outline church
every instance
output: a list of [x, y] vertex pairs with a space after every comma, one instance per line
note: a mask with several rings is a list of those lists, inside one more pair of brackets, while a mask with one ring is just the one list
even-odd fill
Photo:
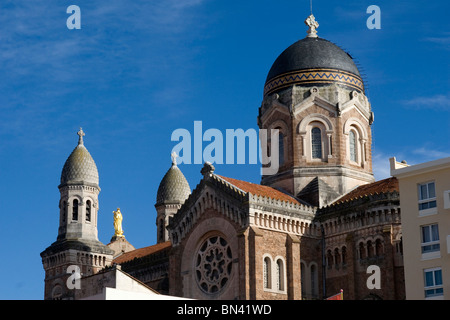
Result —
[[[120, 208], [115, 213], [115, 235], [106, 246], [98, 240], [97, 221], [99, 187], [99, 175], [95, 162], [84, 145], [84, 132], [80, 129], [78, 144], [65, 162], [60, 181], [59, 227], [57, 240], [41, 253], [45, 274], [45, 299], [81, 299], [86, 292], [97, 292], [102, 289], [102, 281], [92, 281], [92, 277], [117, 267], [139, 283], [161, 294], [192, 299], [282, 300], [325, 299], [342, 292], [345, 300], [374, 299], [392, 300], [405, 298], [402, 238], [398, 181], [394, 177], [378, 181], [373, 177], [371, 151], [374, 113], [365, 93], [364, 82], [352, 57], [337, 45], [318, 36], [318, 24], [312, 14], [304, 21], [308, 28], [306, 37], [292, 44], [277, 57], [267, 74], [262, 101], [257, 116], [259, 129], [278, 129], [279, 170], [275, 175], [262, 175], [260, 185], [221, 175], [210, 162], [205, 163], [199, 174], [200, 180], [192, 191], [175, 158], [160, 183], [155, 200], [156, 244], [136, 249], [124, 237], [120, 223]], [[72, 288], [67, 268], [74, 265], [79, 267], [81, 288]], [[375, 268], [379, 273], [379, 279], [371, 282], [371, 271]], [[83, 288], [83, 282], [99, 288]]]

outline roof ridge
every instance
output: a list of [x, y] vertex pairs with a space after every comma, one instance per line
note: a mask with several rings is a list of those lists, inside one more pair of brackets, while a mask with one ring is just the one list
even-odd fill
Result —
[[[276, 200], [290, 202], [296, 204], [303, 204], [293, 196], [287, 193], [270, 186], [255, 183], [243, 180], [221, 176], [213, 174], [218, 177], [223, 181], [231, 185], [235, 188], [245, 193], [245, 194], [249, 193], [255, 195], [265, 197]], [[255, 188], [264, 189], [264, 190], [246, 190], [241, 188], [244, 186], [237, 186], [233, 181], [255, 187]], [[269, 190], [282, 196], [281, 198], [275, 194], [271, 195], [268, 192]], [[262, 192], [265, 190], [266, 192]]]
[[352, 190], [345, 194], [330, 205], [331, 206], [340, 205], [338, 204], [347, 203], [359, 199], [375, 195], [387, 194], [389, 193], [398, 192], [398, 182], [397, 178], [393, 177], [389, 177], [387, 178], [370, 183], [358, 186], [352, 189]]
[[[113, 258], [113, 263], [119, 264], [131, 261], [137, 258], [141, 258], [158, 252], [171, 246], [171, 242], [170, 241], [166, 241], [164, 242], [158, 243], [151, 245], [135, 249], [135, 250], [130, 251], [126, 252], [119, 256], [114, 259]], [[141, 255], [135, 255], [146, 250], [153, 247], [157, 247], [158, 246], [160, 247], [155, 250]]]

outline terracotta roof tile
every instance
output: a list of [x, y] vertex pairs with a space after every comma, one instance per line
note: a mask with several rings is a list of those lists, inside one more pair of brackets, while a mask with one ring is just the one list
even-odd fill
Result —
[[113, 260], [113, 263], [120, 264], [124, 262], [130, 261], [136, 258], [138, 258], [146, 256], [157, 252], [170, 247], [171, 246], [171, 242], [170, 241], [166, 241], [166, 242], [161, 243], [141, 248], [130, 251], [123, 254]]
[[238, 188], [246, 192], [250, 192], [251, 194], [268, 197], [274, 199], [290, 202], [296, 204], [300, 204], [300, 202], [291, 196], [282, 192], [271, 187], [235, 179], [221, 176], [217, 175], [219, 177]]
[[348, 201], [367, 196], [371, 194], [375, 194], [386, 193], [390, 192], [399, 191], [398, 182], [397, 178], [392, 177], [390, 178], [384, 179], [376, 182], [360, 186], [356, 188], [337, 200], [337, 201], [332, 204], [337, 204]]

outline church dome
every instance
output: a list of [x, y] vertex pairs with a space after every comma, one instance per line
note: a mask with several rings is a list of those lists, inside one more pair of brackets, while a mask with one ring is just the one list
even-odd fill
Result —
[[312, 15], [304, 22], [310, 27], [307, 37], [296, 42], [290, 46], [280, 54], [273, 64], [267, 76], [264, 92], [265, 96], [281, 89], [296, 84], [306, 86], [319, 86], [324, 84], [335, 83], [349, 87], [360, 92], [364, 92], [364, 88], [360, 73], [351, 56], [339, 47], [331, 42], [317, 36], [315, 30], [319, 24], [313, 25], [313, 30], [311, 33], [311, 23], [307, 21], [312, 17], [313, 23], [316, 23]]
[[173, 159], [171, 168], [167, 172], [161, 181], [158, 189], [157, 194], [156, 204], [171, 203], [183, 203], [190, 196], [191, 190], [189, 185], [185, 177], [179, 168], [177, 167], [175, 159]]
[[79, 140], [78, 144], [67, 159], [62, 170], [61, 177], [61, 185], [71, 182], [81, 182], [90, 184], [94, 184], [98, 186], [99, 182], [99, 177], [97, 167], [92, 157], [84, 145], [83, 140], [84, 133], [80, 127], [80, 131], [78, 132]]

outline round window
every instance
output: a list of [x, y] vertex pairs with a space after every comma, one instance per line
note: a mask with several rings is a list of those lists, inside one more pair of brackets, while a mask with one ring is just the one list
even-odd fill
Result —
[[229, 281], [232, 269], [232, 254], [230, 246], [225, 239], [220, 236], [212, 236], [203, 242], [197, 253], [195, 265], [196, 280], [201, 289], [206, 293], [211, 294], [219, 292], [224, 288]]

